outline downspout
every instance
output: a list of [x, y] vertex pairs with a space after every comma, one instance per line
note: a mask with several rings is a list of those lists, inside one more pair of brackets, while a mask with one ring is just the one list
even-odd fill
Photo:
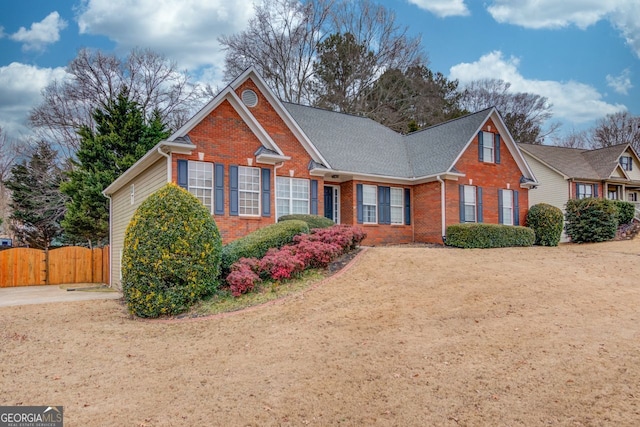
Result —
[[172, 172], [171, 155], [161, 150], [161, 147], [158, 147], [157, 150], [159, 154], [167, 158], [167, 183], [171, 183], [172, 181]]
[[112, 259], [113, 251], [112, 226], [112, 217], [113, 219], [112, 210], [112, 197], [109, 195], [103, 193], [104, 196], [108, 198], [109, 202], [109, 281], [108, 286], [112, 288], [112, 276], [113, 276], [112, 272], [113, 258]]
[[[273, 183], [272, 190], [273, 188], [272, 194], [276, 195], [277, 198], [277, 190], [275, 187], [277, 179], [277, 170], [280, 168], [284, 166], [284, 161], [274, 165]], [[274, 222], [277, 223], [277, 203], [274, 203]]]
[[440, 182], [441, 186], [441, 234], [443, 243], [447, 242], [446, 241], [446, 192], [445, 194], [446, 189], [444, 180], [441, 179], [440, 174], [437, 177], [438, 182]]

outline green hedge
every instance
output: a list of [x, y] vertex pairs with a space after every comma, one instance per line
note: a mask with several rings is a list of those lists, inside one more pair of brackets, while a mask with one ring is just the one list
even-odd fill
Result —
[[208, 211], [196, 197], [174, 184], [168, 184], [144, 200], [135, 212], [126, 230], [122, 260], [122, 284], [123, 294], [129, 310], [138, 317], [154, 317], [177, 314], [187, 310], [191, 305], [203, 297], [214, 292], [218, 286], [221, 249], [221, 238], [215, 222]]
[[325, 217], [317, 215], [299, 214], [294, 214], [290, 215], [286, 215], [282, 216], [278, 219], [278, 222], [281, 222], [293, 220], [299, 220], [303, 221], [307, 223], [310, 229], [323, 228], [327, 228], [336, 225], [334, 221]]
[[535, 244], [543, 246], [557, 246], [561, 238], [563, 228], [564, 216], [561, 209], [545, 203], [541, 203], [533, 206], [529, 209], [526, 219], [526, 225], [534, 230], [535, 234]]
[[222, 250], [222, 266], [223, 274], [229, 271], [231, 265], [243, 257], [250, 258], [262, 258], [270, 248], [278, 248], [293, 242], [293, 237], [299, 234], [305, 233], [309, 233], [309, 227], [306, 222], [298, 220], [291, 220], [270, 225], [251, 233], [224, 246]]
[[631, 223], [635, 215], [635, 206], [633, 203], [625, 201], [616, 200], [614, 203], [617, 209], [617, 213], [616, 217], [618, 225], [622, 225]]
[[527, 227], [492, 224], [465, 223], [448, 226], [446, 234], [446, 245], [462, 248], [491, 248], [521, 246], [532, 246], [535, 241], [535, 234], [533, 230]]
[[610, 240], [615, 236], [617, 230], [618, 222], [617, 218], [618, 210], [615, 204], [610, 200], [595, 198], [586, 198], [584, 199], [572, 199], [567, 202], [565, 218], [566, 220], [565, 226], [566, 232], [572, 242], [578, 243], [599, 242]]

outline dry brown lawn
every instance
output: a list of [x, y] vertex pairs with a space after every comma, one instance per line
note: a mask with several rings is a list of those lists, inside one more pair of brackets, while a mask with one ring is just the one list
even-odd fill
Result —
[[65, 426], [331, 426], [640, 426], [640, 238], [630, 241], [542, 248], [467, 250], [421, 247], [371, 248], [360, 255], [351, 267], [310, 291], [265, 306], [212, 318], [167, 322], [131, 320], [119, 301], [80, 302], [0, 308], [0, 405], [64, 405]]

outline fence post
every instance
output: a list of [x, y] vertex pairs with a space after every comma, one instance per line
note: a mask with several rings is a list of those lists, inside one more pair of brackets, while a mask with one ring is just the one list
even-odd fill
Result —
[[44, 250], [45, 258], [45, 285], [49, 285], [50, 281], [49, 276], [49, 248], [47, 247], [46, 246]]

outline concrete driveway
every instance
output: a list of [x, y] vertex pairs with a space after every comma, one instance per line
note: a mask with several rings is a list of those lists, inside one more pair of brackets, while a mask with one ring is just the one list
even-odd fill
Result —
[[112, 289], [97, 285], [83, 284], [77, 285], [61, 285], [12, 287], [8, 288], [0, 288], [0, 307], [7, 306], [13, 306], [31, 304], [41, 304], [55, 302], [77, 301], [101, 299], [119, 299], [123, 294]]

